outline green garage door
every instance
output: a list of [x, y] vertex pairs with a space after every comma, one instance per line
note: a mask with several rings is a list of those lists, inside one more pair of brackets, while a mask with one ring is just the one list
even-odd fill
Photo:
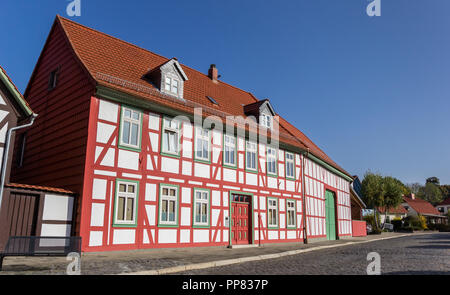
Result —
[[335, 207], [335, 197], [333, 192], [326, 190], [325, 201], [326, 223], [327, 236], [327, 240], [336, 240], [336, 228]]

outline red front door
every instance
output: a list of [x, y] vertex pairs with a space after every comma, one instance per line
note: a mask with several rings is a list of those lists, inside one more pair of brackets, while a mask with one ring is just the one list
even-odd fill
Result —
[[251, 197], [243, 195], [233, 195], [232, 198], [231, 208], [232, 212], [231, 227], [232, 227], [231, 236], [232, 244], [236, 245], [241, 244], [251, 244], [252, 240], [251, 215]]

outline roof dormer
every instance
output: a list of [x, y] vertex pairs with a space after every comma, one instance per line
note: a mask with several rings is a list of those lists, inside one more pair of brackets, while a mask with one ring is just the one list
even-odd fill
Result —
[[178, 98], [183, 99], [184, 86], [184, 82], [188, 80], [187, 76], [179, 63], [176, 58], [172, 58], [172, 59], [152, 70], [145, 75], [154, 85], [158, 87], [161, 92]]
[[273, 125], [273, 118], [276, 114], [268, 99], [266, 99], [250, 104], [244, 106], [244, 113], [248, 116], [254, 116], [258, 121], [260, 125], [267, 128], [272, 129]]

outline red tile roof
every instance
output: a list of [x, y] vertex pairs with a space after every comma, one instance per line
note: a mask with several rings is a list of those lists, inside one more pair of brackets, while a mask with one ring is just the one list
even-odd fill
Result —
[[44, 191], [53, 192], [65, 194], [69, 194], [71, 195], [75, 194], [74, 192], [67, 190], [58, 188], [42, 186], [33, 185], [21, 184], [13, 183], [9, 183], [4, 186], [9, 188], [24, 189], [37, 190]]
[[[76, 55], [97, 84], [143, 98], [153, 102], [173, 108], [177, 110], [192, 113], [195, 105], [202, 106], [204, 115], [216, 115], [220, 114], [245, 117], [243, 106], [260, 101], [251, 94], [222, 81], [214, 82], [206, 75], [184, 65], [180, 65], [188, 77], [184, 85], [184, 95], [185, 103], [160, 93], [156, 87], [142, 78], [145, 74], [171, 59], [169, 59], [116, 38], [84, 26], [57, 15], [56, 23], [61, 25]], [[347, 172], [333, 161], [307, 137], [299, 130], [280, 117], [280, 141], [300, 148], [307, 151], [349, 176]], [[220, 107], [215, 106], [206, 96], [214, 98]]]
[[422, 199], [415, 197], [415, 199], [409, 198], [411, 197], [406, 197], [404, 196], [403, 198], [405, 202], [407, 202], [409, 206], [413, 209], [418, 213], [424, 215], [440, 215], [440, 212], [430, 203]]
[[[395, 214], [406, 214], [409, 212], [401, 205], [400, 205], [395, 208], [390, 208], [388, 211], [388, 213]], [[385, 208], [383, 207], [378, 207], [378, 211], [382, 214], [386, 213], [385, 212]]]

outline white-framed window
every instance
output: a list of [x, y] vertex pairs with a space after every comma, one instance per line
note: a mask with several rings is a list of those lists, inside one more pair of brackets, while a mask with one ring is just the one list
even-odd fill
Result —
[[285, 156], [286, 166], [286, 177], [289, 178], [295, 179], [295, 161], [294, 154], [286, 152]]
[[126, 181], [122, 180], [118, 180], [117, 183], [115, 204], [114, 226], [136, 226], [137, 222], [137, 217], [136, 219], [137, 211], [138, 185], [137, 182]]
[[126, 107], [122, 107], [121, 126], [120, 146], [125, 147], [140, 149], [140, 143], [142, 119], [142, 112]]
[[210, 130], [204, 129], [200, 127], [197, 126], [195, 130], [196, 130], [195, 143], [195, 159], [198, 160], [206, 161], [210, 161], [210, 154], [211, 146], [210, 148], [211, 143], [210, 136]]
[[290, 228], [295, 228], [296, 226], [296, 205], [294, 200], [287, 200], [286, 203], [286, 209], [287, 213], [286, 214], [287, 222], [287, 227]]
[[265, 127], [271, 129], [273, 124], [272, 125], [272, 120], [273, 120], [272, 116], [267, 114], [261, 114], [260, 117], [260, 124]]
[[267, 174], [276, 175], [277, 173], [277, 150], [273, 148], [267, 147], [266, 159], [267, 165]]
[[273, 198], [268, 198], [268, 209], [267, 207], [268, 213], [268, 227], [278, 227], [278, 200]]
[[165, 117], [163, 120], [163, 127], [162, 152], [167, 154], [174, 155], [179, 155], [180, 128], [181, 125], [180, 122], [174, 119]]
[[229, 135], [225, 135], [224, 138], [224, 158], [223, 160], [225, 165], [236, 167], [236, 138], [233, 136]]
[[165, 89], [166, 91], [176, 95], [180, 94], [179, 93], [179, 82], [177, 79], [170, 77], [166, 76], [165, 79]]
[[161, 184], [160, 189], [159, 212], [159, 225], [177, 226], [178, 222], [178, 186]]
[[195, 195], [194, 204], [194, 226], [209, 226], [209, 206], [210, 194], [209, 190], [199, 189], [194, 189], [194, 197]]
[[246, 144], [246, 169], [254, 171], [258, 170], [257, 169], [257, 144], [253, 142], [247, 141]]

